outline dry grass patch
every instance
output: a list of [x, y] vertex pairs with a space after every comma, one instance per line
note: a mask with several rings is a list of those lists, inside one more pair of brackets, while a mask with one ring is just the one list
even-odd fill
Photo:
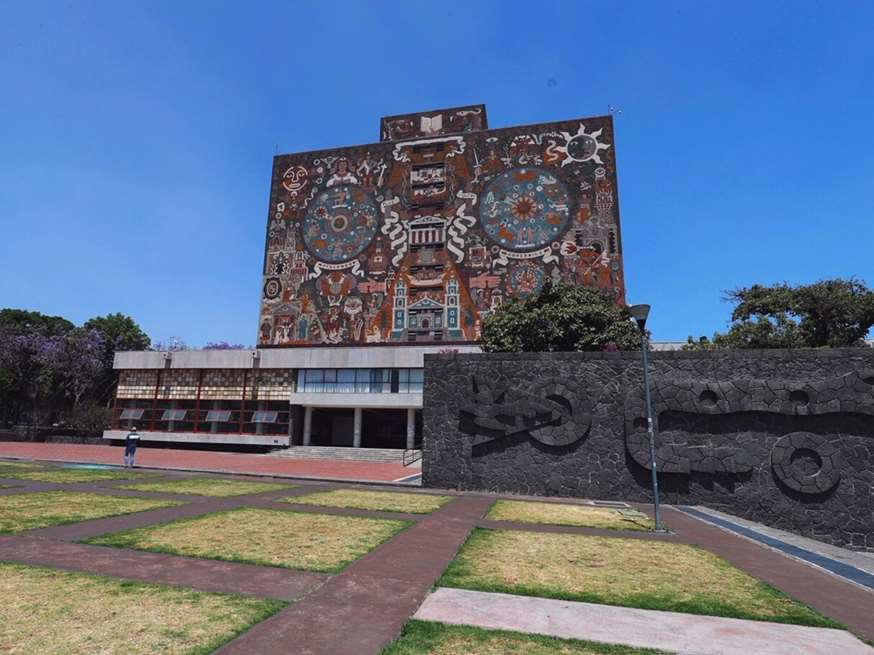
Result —
[[383, 511], [423, 514], [432, 512], [449, 502], [452, 498], [448, 496], [440, 496], [423, 494], [382, 491], [347, 490], [332, 490], [281, 499], [285, 502], [300, 504]]
[[288, 490], [296, 485], [291, 485], [274, 483], [206, 478], [190, 478], [166, 481], [145, 482], [121, 485], [116, 488], [132, 490], [217, 497], [221, 497], [243, 495], [274, 491]]
[[81, 483], [154, 477], [157, 474], [120, 470], [76, 469], [50, 469], [46, 470], [28, 470], [16, 471], [2, 474], [5, 478], [26, 480], [50, 483]]
[[499, 500], [492, 506], [486, 518], [499, 521], [515, 521], [520, 522], [635, 531], [652, 530], [654, 526], [653, 521], [643, 513], [632, 509], [620, 509], [572, 504]]
[[8, 471], [14, 471], [18, 470], [39, 468], [38, 464], [31, 462], [5, 461], [0, 460], [0, 474], [3, 474]]
[[355, 517], [342, 517], [269, 509], [243, 508], [142, 528], [91, 538], [87, 543], [238, 562], [330, 573], [337, 572], [408, 526], [409, 522]]
[[684, 544], [634, 539], [482, 529], [474, 531], [460, 553], [441, 578], [438, 585], [642, 608], [810, 625], [837, 627], [835, 623], [760, 581], [735, 568], [719, 557], [705, 550]]
[[113, 496], [90, 493], [62, 491], [28, 493], [0, 496], [0, 533], [17, 533], [27, 530], [154, 509], [178, 505], [183, 503], [176, 501]]
[[383, 655], [611, 655], [658, 655], [659, 651], [595, 643], [584, 641], [496, 630], [488, 630], [467, 626], [458, 626], [412, 620], [406, 624], [400, 637], [383, 651]]
[[253, 624], [280, 610], [284, 603], [154, 585], [124, 582], [86, 574], [0, 563], [0, 652], [9, 655], [153, 655], [199, 655], [209, 653]]

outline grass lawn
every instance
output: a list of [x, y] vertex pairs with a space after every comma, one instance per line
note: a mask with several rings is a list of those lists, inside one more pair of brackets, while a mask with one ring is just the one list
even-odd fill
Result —
[[0, 496], [0, 533], [16, 533], [32, 529], [148, 510], [182, 504], [177, 501], [111, 496], [91, 493], [60, 491], [51, 491]]
[[828, 627], [843, 627], [760, 581], [733, 567], [721, 558], [702, 549], [684, 544], [621, 538], [476, 529], [437, 585], [650, 609]]
[[81, 469], [58, 469], [43, 470], [26, 470], [7, 472], [3, 471], [3, 477], [10, 479], [18, 479], [51, 483], [80, 483], [153, 477], [158, 474], [119, 470]]
[[321, 572], [334, 573], [365, 554], [410, 524], [404, 521], [334, 516], [269, 509], [242, 508], [91, 538], [87, 543], [222, 560]]
[[41, 466], [32, 462], [28, 462], [8, 461], [0, 460], [0, 474], [4, 474], [8, 471], [39, 468]]
[[384, 511], [423, 514], [432, 512], [449, 502], [453, 497], [411, 493], [406, 493], [382, 491], [347, 490], [343, 489], [327, 491], [281, 499], [288, 503]]
[[87, 574], [66, 572], [43, 568], [0, 563], [0, 652], [9, 655], [152, 655], [206, 655], [249, 627], [281, 609], [286, 603], [148, 584], [125, 582]]
[[152, 492], [157, 492], [218, 497], [244, 495], [272, 491], [286, 490], [296, 485], [259, 482], [255, 481], [244, 481], [208, 478], [184, 478], [175, 480], [147, 482], [121, 485], [116, 488]]
[[496, 630], [488, 630], [467, 626], [455, 626], [415, 620], [411, 620], [405, 626], [400, 637], [383, 651], [382, 655], [655, 655], [661, 651], [595, 643], [591, 642]]
[[486, 518], [499, 521], [510, 521], [596, 528], [640, 531], [654, 529], [653, 521], [643, 513], [630, 509], [619, 509], [570, 504], [498, 500], [491, 508]]

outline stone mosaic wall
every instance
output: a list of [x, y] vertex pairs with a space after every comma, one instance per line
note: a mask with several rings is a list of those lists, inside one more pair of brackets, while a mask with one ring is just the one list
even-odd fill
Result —
[[622, 302], [624, 294], [612, 117], [606, 116], [489, 131], [483, 105], [385, 117], [381, 123], [381, 143], [275, 157], [266, 240], [258, 344], [263, 346], [354, 343], [476, 341], [481, 319], [510, 298], [523, 298], [537, 291], [548, 278], [603, 288]]
[[[653, 399], [663, 502], [707, 506], [835, 544], [874, 551], [874, 349], [765, 351], [708, 353], [664, 352], [652, 354]], [[639, 353], [545, 353], [518, 355], [495, 354], [426, 356], [423, 479], [425, 486], [638, 501], [651, 501], [649, 451], [644, 408], [642, 371]]]

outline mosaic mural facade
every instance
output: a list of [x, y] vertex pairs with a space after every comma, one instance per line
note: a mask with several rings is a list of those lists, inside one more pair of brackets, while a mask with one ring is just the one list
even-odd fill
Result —
[[484, 105], [382, 118], [381, 143], [275, 157], [267, 233], [258, 342], [260, 346], [477, 341], [481, 319], [511, 298], [524, 298], [540, 289], [548, 278], [602, 288], [624, 303], [624, 290], [612, 118], [607, 116], [489, 131]]

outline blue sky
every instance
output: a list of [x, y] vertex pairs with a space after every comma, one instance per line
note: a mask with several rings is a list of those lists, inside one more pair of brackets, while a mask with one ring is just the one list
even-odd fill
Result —
[[77, 322], [117, 310], [132, 315], [155, 340], [178, 334], [194, 346], [219, 339], [254, 344], [271, 167], [273, 154], [378, 141], [379, 116], [484, 101], [492, 128], [602, 114], [615, 104], [619, 191], [628, 300], [653, 304], [650, 324], [655, 340], [680, 339], [725, 328], [731, 308], [720, 299], [724, 289], [756, 283], [807, 282], [829, 276], [858, 275], [874, 286], [874, 3], [856, 2], [497, 2], [24, 2], [0, 1], [0, 304], [62, 315]]

